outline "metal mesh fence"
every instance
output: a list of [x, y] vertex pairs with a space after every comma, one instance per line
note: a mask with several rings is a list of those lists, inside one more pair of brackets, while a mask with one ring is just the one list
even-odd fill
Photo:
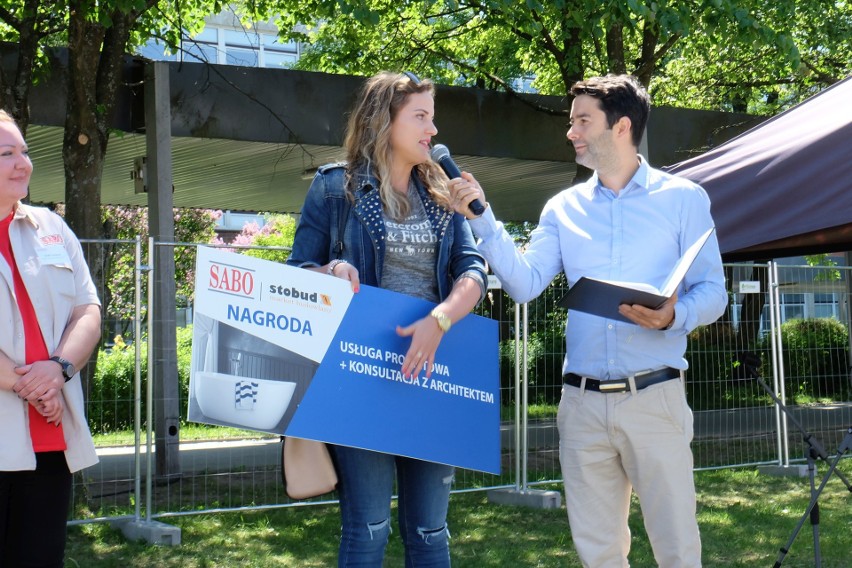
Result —
[[[769, 264], [725, 266], [732, 291], [728, 311], [717, 323], [691, 332], [688, 344], [687, 394], [695, 416], [695, 468], [701, 469], [793, 461], [803, 458], [802, 433], [788, 422], [754, 376], [763, 379], [830, 453], [852, 422], [852, 388], [849, 355], [849, 268], [785, 267]], [[249, 509], [292, 505], [281, 484], [279, 437], [275, 435], [192, 425], [193, 434], [208, 430], [194, 440], [179, 430], [178, 474], [160, 475], [155, 460], [147, 461], [148, 427], [157, 438], [157, 425], [147, 421], [147, 325], [138, 338], [133, 331], [136, 322], [147, 324], [147, 302], [128, 314], [126, 298], [105, 311], [103, 345], [95, 364], [86, 367], [89, 420], [97, 437], [101, 462], [75, 479], [75, 522], [131, 517], [142, 509], [150, 518], [244, 508]], [[500, 346], [500, 390], [502, 410], [502, 476], [458, 469], [455, 490], [464, 491], [560, 481], [555, 415], [562, 384], [565, 310], [555, 305], [566, 289], [560, 280], [529, 305], [518, 306], [499, 289], [491, 289], [476, 313], [498, 321]], [[191, 343], [192, 302], [190, 298], [178, 307], [177, 356], [178, 408], [181, 429], [186, 428], [188, 378]], [[132, 241], [84, 243], [88, 259], [99, 258], [105, 275], [116, 275], [107, 257], [121, 251], [121, 270], [135, 272], [134, 247], [147, 259], [147, 248]], [[157, 244], [154, 253], [173, 255], [186, 261], [197, 245]], [[261, 373], [273, 372], [276, 361], [260, 356], [239, 362]], [[101, 297], [113, 301], [116, 292], [101, 285]], [[144, 278], [140, 281], [140, 298], [148, 298]], [[141, 420], [135, 421], [134, 402], [139, 399]], [[139, 366], [139, 390], [134, 391], [134, 371]], [[134, 294], [132, 284], [119, 294]], [[308, 503], [327, 502], [334, 494]], [[153, 391], [152, 405], [162, 404]], [[138, 453], [131, 441], [140, 440]]]

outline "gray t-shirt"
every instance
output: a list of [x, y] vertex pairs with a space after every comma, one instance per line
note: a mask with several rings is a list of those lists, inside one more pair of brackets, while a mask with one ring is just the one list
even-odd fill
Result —
[[438, 239], [427, 216], [421, 200], [412, 182], [407, 190], [411, 212], [404, 220], [396, 221], [385, 215], [386, 243], [384, 265], [382, 277], [382, 287], [397, 292], [434, 302], [439, 302], [436, 272], [436, 262], [438, 246]]

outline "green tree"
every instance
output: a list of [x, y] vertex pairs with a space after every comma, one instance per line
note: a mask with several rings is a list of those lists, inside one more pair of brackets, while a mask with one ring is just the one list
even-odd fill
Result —
[[[109, 259], [105, 270], [104, 311], [107, 317], [128, 326], [134, 315], [135, 262], [133, 249], [128, 246], [110, 245], [114, 249], [104, 257]], [[148, 209], [143, 207], [103, 206], [102, 211], [102, 221], [110, 239], [131, 240], [139, 236], [142, 240], [143, 264], [148, 255]], [[205, 209], [174, 209], [175, 242], [204, 244], [215, 242], [215, 224], [222, 212]], [[178, 246], [161, 250], [161, 254], [174, 254], [175, 262], [176, 291], [179, 307], [186, 307], [194, 298], [196, 247]], [[143, 298], [146, 294], [147, 282], [143, 280]], [[118, 329], [117, 333], [126, 334], [128, 329]]]
[[[693, 0], [685, 3], [648, 0], [567, 0], [514, 2], [501, 0], [265, 0], [264, 7], [281, 13], [278, 21], [283, 36], [310, 44], [297, 64], [298, 68], [368, 75], [380, 69], [408, 69], [424, 73], [444, 83], [513, 90], [517, 80], [533, 79], [533, 87], [543, 94], [564, 95], [575, 81], [590, 74], [632, 73], [655, 91], [658, 78], [661, 82], [656, 103], [709, 108], [739, 107], [740, 98], [748, 109], [763, 109], [769, 99], [787, 104], [846, 75], [852, 67], [849, 2], [842, 0], [817, 0], [807, 3], [790, 0]], [[782, 99], [777, 86], [785, 86], [790, 96]], [[747, 81], [749, 89], [727, 85]], [[727, 87], [719, 92], [712, 85]]]
[[[125, 84], [124, 67], [126, 55], [151, 38], [156, 38], [177, 50], [182, 35], [200, 31], [204, 17], [223, 9], [219, 0], [183, 0], [179, 2], [160, 2], [155, 0], [6, 0], [0, 5], [0, 40], [9, 42], [4, 51], [8, 52], [13, 44], [17, 64], [14, 76], [0, 75], [0, 101], [15, 117], [24, 133], [29, 125], [29, 96], [32, 86], [40, 76], [51, 71], [51, 47], [67, 47], [68, 71], [65, 77], [67, 91], [63, 152], [66, 180], [66, 220], [80, 238], [102, 238], [100, 187], [105, 157], [120, 88]], [[93, 270], [93, 276], [99, 283], [102, 276]], [[235, 4], [251, 6], [252, 2], [239, 2]]]
[[[278, 247], [276, 248], [251, 248], [241, 251], [247, 255], [284, 264], [288, 258], [294, 241], [297, 223], [295, 219], [288, 215], [273, 215], [267, 214], [265, 223], [262, 228], [255, 222], [247, 223], [231, 244], [243, 247]], [[221, 240], [217, 240], [216, 244], [224, 244]]]
[[125, 80], [123, 74], [125, 58], [140, 43], [155, 35], [176, 46], [183, 29], [191, 31], [200, 29], [204, 15], [211, 13], [218, 3], [213, 0], [185, 0], [181, 2], [159, 2], [155, 0], [69, 0], [67, 4], [68, 16], [67, 40], [68, 56], [68, 92], [63, 147], [66, 182], [65, 195], [68, 223], [79, 236], [98, 238], [103, 236], [100, 205], [100, 185], [106, 153], [119, 91]]
[[[186, 0], [176, 3], [152, 0], [6, 0], [0, 7], [0, 39], [17, 44], [17, 68], [14, 77], [0, 76], [0, 90], [4, 105], [11, 109], [22, 131], [26, 132], [29, 121], [29, 95], [35, 78], [49, 72], [57, 54], [49, 51], [48, 47], [67, 46], [66, 103], [63, 142], [63, 158], [65, 178], [65, 220], [78, 237], [96, 239], [107, 237], [101, 216], [100, 184], [119, 91], [125, 82], [124, 72], [126, 56], [137, 45], [155, 35], [175, 47], [182, 33], [200, 29], [204, 17], [221, 5], [215, 0]], [[107, 277], [104, 270], [108, 263], [102, 262], [103, 252], [99, 245], [92, 245], [87, 257], [92, 277], [97, 286], [102, 287]]]
[[826, 253], [812, 255], [805, 255], [804, 258], [807, 264], [814, 267], [826, 267], [815, 272], [813, 279], [816, 282], [820, 282], [837, 281], [841, 279], [841, 274], [840, 270], [836, 269], [837, 262]]
[[798, 103], [852, 73], [852, 5], [849, 1], [817, 0], [812, 2], [762, 1], [752, 3], [748, 13], [734, 21], [722, 19], [682, 43], [652, 83], [652, 93], [656, 101], [684, 106], [772, 115]]

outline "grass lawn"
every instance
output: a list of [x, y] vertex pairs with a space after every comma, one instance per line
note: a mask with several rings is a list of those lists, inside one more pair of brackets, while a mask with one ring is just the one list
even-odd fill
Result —
[[[124, 568], [327, 567], [335, 566], [339, 524], [337, 505], [307, 505], [254, 512], [208, 514], [159, 519], [181, 528], [182, 545], [173, 548], [126, 541], [121, 533], [102, 523], [70, 527], [65, 567], [95, 568], [106, 567]], [[760, 476], [754, 468], [696, 472], [699, 505], [698, 518], [703, 538], [703, 565], [713, 567], [738, 567], [771, 566], [778, 560], [780, 548], [786, 546], [810, 499], [808, 478]], [[485, 492], [453, 494], [450, 507], [451, 553], [454, 567], [486, 568], [490, 567], [533, 568], [580, 567], [572, 546], [565, 509], [541, 510], [488, 504]], [[820, 544], [823, 568], [852, 567], [852, 497], [836, 474], [829, 481], [820, 498]], [[801, 568], [814, 566], [813, 527], [806, 521], [781, 565]], [[655, 566], [641, 521], [638, 505], [634, 500], [630, 526], [633, 533], [632, 566], [640, 568]], [[384, 566], [401, 567], [405, 563], [397, 529], [393, 530]], [[839, 468], [849, 480], [852, 475], [852, 460], [842, 460]], [[817, 484], [828, 469], [826, 464], [819, 464]]]

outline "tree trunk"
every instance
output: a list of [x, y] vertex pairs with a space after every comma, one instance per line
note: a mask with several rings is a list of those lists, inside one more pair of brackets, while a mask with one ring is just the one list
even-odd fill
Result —
[[[744, 294], [740, 311], [736, 348], [738, 361], [746, 362], [748, 354], [754, 354], [759, 336], [760, 320], [767, 296], [771, 292], [768, 288], [768, 269], [763, 265], [758, 266], [757, 262], [752, 268], [751, 280], [760, 282], [761, 293]], [[734, 369], [734, 379], [743, 379], [750, 378], [748, 368], [743, 365]]]
[[[101, 182], [111, 125], [123, 71], [124, 51], [129, 35], [128, 17], [114, 12], [111, 27], [106, 28], [87, 16], [86, 8], [72, 1], [68, 32], [68, 49], [69, 61], [68, 90], [63, 149], [65, 181], [66, 222], [80, 239], [103, 239], [108, 236], [101, 219]], [[92, 278], [104, 302], [105, 277], [104, 246], [99, 243], [86, 245], [86, 256]], [[88, 392], [89, 378], [94, 374], [94, 365], [89, 365], [84, 380], [84, 390]], [[105, 314], [108, 307], [105, 303], [103, 309]]]
[[623, 27], [620, 23], [615, 23], [608, 28], [606, 35], [606, 45], [608, 64], [610, 73], [619, 74], [625, 74], [627, 71], [624, 53], [624, 46]]
[[739, 321], [740, 321], [739, 331], [740, 343], [741, 348], [747, 350], [753, 349], [759, 335], [760, 319], [763, 308], [766, 303], [766, 296], [771, 292], [768, 288], [768, 271], [764, 265], [755, 265], [752, 270], [752, 280], [756, 280], [760, 282], [761, 293], [753, 294], [745, 294], [743, 298]]
[[659, 27], [654, 23], [646, 21], [643, 27], [640, 61], [637, 67], [636, 76], [647, 89], [656, 69], [656, 50], [659, 39]]
[[85, 12], [73, 10], [69, 24], [68, 52], [69, 60], [68, 91], [63, 146], [63, 156], [66, 180], [65, 188], [66, 220], [71, 228], [79, 238], [103, 238], [103, 232], [100, 220], [100, 184], [108, 139], [108, 134], [104, 118], [104, 110], [99, 99], [100, 52], [105, 33], [102, 27], [87, 22]]
[[17, 64], [14, 77], [10, 82], [5, 75], [0, 80], [2, 87], [2, 108], [15, 119], [25, 139], [30, 120], [29, 113], [29, 98], [34, 70], [36, 53], [38, 49], [38, 38], [32, 30], [25, 29], [19, 32], [19, 43], [17, 47]]
[[14, 117], [25, 139], [30, 120], [29, 113], [29, 96], [32, 86], [39, 44], [45, 34], [41, 31], [38, 11], [41, 0], [27, 0], [18, 12], [24, 16], [18, 20], [12, 18], [4, 19], [4, 23], [18, 32], [18, 40], [16, 48], [16, 62], [15, 77], [11, 79], [0, 73], [0, 92], [2, 108]]

